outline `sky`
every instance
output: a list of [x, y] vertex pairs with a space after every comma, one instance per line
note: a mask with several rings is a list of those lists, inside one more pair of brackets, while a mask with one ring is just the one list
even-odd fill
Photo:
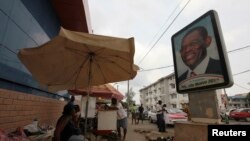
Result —
[[[250, 35], [249, 37], [250, 29], [250, 1], [248, 0], [197, 0], [88, 0], [91, 26], [94, 34], [117, 37], [126, 38], [134, 37], [135, 41], [135, 48], [134, 63], [138, 65], [141, 69], [133, 80], [129, 80], [129, 85], [137, 95], [133, 98], [139, 104], [139, 90], [155, 82], [162, 77], [166, 76], [174, 72], [172, 51], [171, 36], [190, 23], [205, 13], [210, 10], [215, 10], [218, 14], [227, 51], [230, 51], [240, 49], [240, 50], [228, 53], [228, 57], [233, 75], [234, 84], [231, 88], [226, 88], [226, 92], [230, 96], [237, 94], [249, 92], [250, 90]], [[113, 83], [113, 86], [117, 88], [124, 94], [127, 92], [127, 81], [122, 81], [124, 82]], [[151, 71], [142, 71], [145, 70], [162, 67], [166, 67], [162, 69], [155, 69]], [[241, 48], [246, 47], [248, 48], [241, 49]]]

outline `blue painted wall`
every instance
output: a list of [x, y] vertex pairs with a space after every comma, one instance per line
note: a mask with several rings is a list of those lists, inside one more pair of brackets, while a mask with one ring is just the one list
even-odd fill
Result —
[[60, 24], [58, 18], [57, 18], [54, 10], [52, 6], [52, 0], [21, 0], [27, 9], [29, 11], [39, 24], [44, 30], [50, 38], [51, 38], [57, 35], [60, 29]]
[[[50, 2], [50, 0], [0, 0], [0, 88], [5, 88], [24, 92], [35, 93], [41, 89], [36, 81], [32, 77], [28, 70], [24, 67], [20, 61], [17, 56], [19, 49], [24, 48], [36, 47], [49, 41], [52, 37], [56, 36], [59, 31], [60, 25]], [[46, 93], [44, 90], [41, 90], [42, 93]], [[49, 95], [51, 93], [47, 93]]]

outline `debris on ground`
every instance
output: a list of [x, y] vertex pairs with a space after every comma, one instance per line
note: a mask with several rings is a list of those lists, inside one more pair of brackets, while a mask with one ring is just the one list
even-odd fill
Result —
[[164, 132], [164, 133], [156, 131], [155, 131], [148, 129], [134, 129], [135, 132], [142, 134], [144, 134], [146, 139], [149, 141], [172, 141], [174, 140], [174, 136], [173, 133]]

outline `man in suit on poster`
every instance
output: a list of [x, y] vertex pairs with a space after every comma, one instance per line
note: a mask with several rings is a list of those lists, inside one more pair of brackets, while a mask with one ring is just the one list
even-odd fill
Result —
[[222, 73], [220, 61], [209, 57], [207, 53], [207, 49], [210, 45], [212, 40], [212, 37], [208, 35], [206, 28], [202, 26], [198, 26], [193, 28], [186, 33], [182, 39], [181, 45], [181, 49], [180, 51], [181, 57], [184, 63], [188, 68], [182, 75], [178, 77], [179, 81], [180, 82], [188, 78], [193, 77], [197, 75], [203, 74], [207, 74], [222, 75]]

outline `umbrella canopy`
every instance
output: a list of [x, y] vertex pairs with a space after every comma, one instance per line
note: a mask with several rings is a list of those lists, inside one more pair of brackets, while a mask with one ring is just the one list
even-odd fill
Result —
[[[95, 97], [100, 97], [106, 99], [110, 99], [114, 97], [115, 98], [118, 100], [122, 100], [124, 97], [124, 95], [122, 94], [111, 85], [109, 84], [103, 84], [105, 85], [93, 86], [92, 85], [90, 92], [91, 90], [90, 96]], [[69, 90], [69, 93], [73, 95], [79, 95], [86, 96], [88, 93], [89, 89], [87, 88], [85, 89], [79, 89], [73, 90]]]
[[53, 91], [84, 88], [89, 86], [88, 81], [91, 80], [91, 85], [98, 85], [132, 79], [136, 76], [137, 67], [133, 64], [134, 50], [134, 39], [132, 38], [127, 39], [103, 36], [71, 31], [61, 28], [59, 35], [54, 38], [50, 41], [38, 47], [22, 49], [19, 51], [18, 56], [22, 62], [28, 69], [39, 83], [48, 87], [48, 90]]
[[[137, 66], [133, 63], [134, 51], [134, 39], [132, 38], [127, 39], [103, 36], [71, 31], [61, 28], [59, 35], [54, 38], [45, 44], [35, 48], [21, 49], [18, 54], [19, 58], [40, 84], [47, 86], [50, 91], [66, 90], [71, 89], [79, 89], [88, 87], [89, 91], [87, 97], [85, 112], [85, 119], [87, 119], [89, 98], [90, 90], [90, 86], [98, 85], [132, 79], [136, 76]], [[84, 134], [86, 134], [87, 124], [87, 120], [85, 120], [85, 127]]]

